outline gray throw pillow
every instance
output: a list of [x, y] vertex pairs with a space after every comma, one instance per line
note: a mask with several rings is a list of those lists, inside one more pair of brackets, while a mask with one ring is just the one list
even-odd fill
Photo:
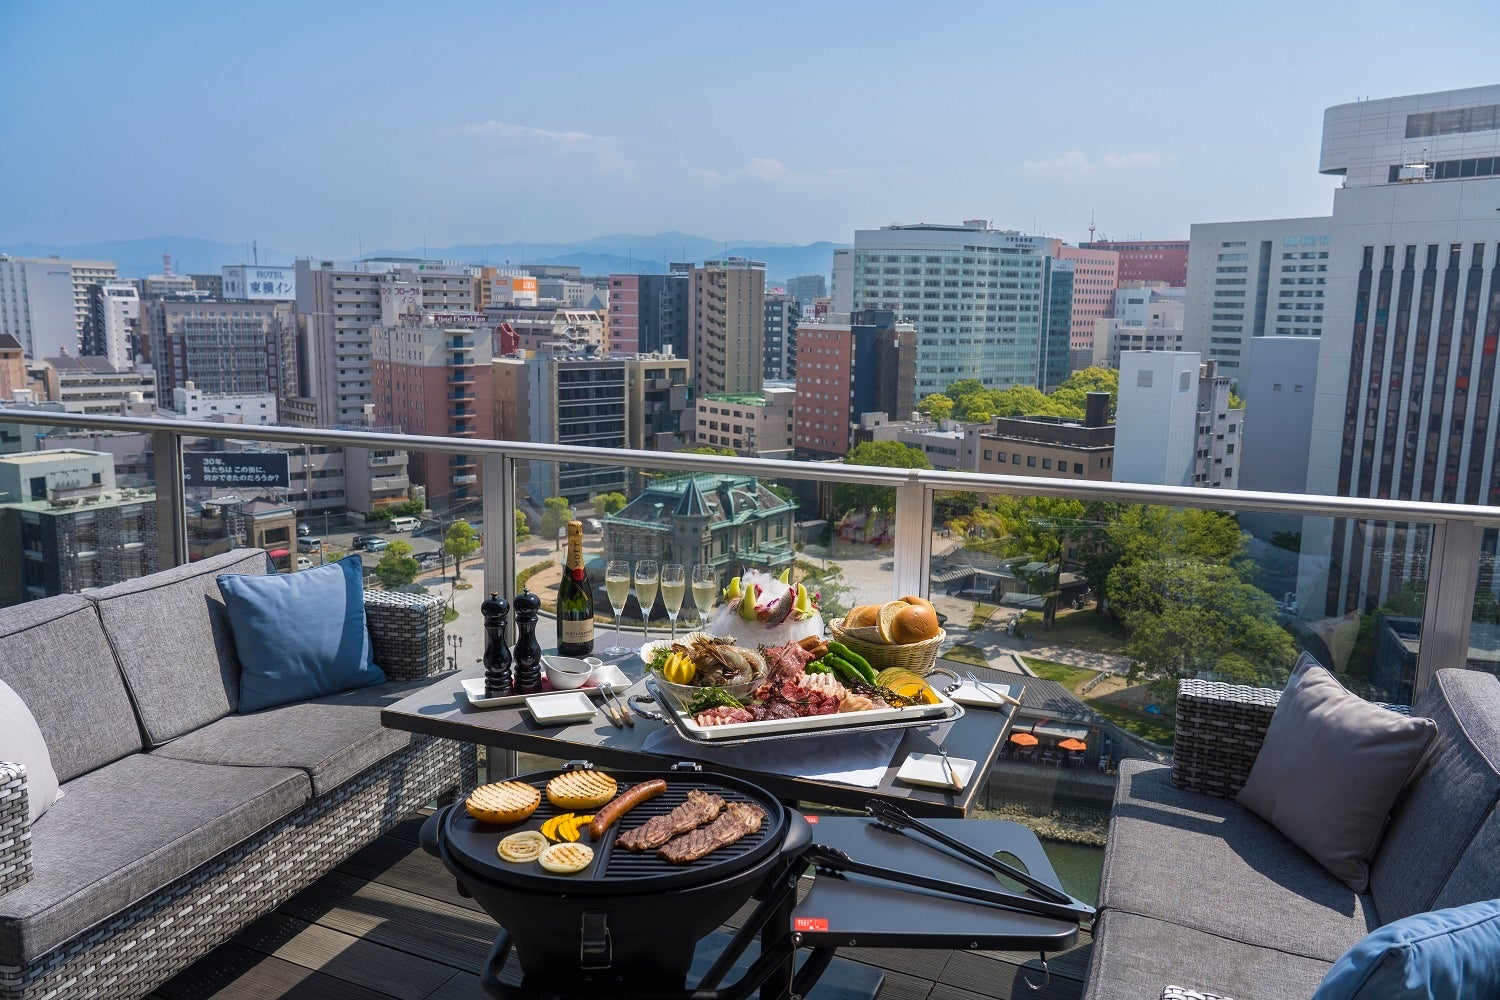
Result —
[[1236, 801], [1266, 820], [1356, 892], [1365, 892], [1369, 882], [1369, 862], [1376, 852], [1393, 803], [1437, 730], [1432, 720], [1405, 717], [1352, 695], [1324, 667], [1312, 665], [1294, 674], [1271, 719], [1261, 751]]
[[17, 693], [0, 679], [0, 761], [23, 764], [27, 769], [26, 786], [28, 798], [28, 825], [35, 822], [59, 797], [59, 782], [43, 737], [33, 715]]

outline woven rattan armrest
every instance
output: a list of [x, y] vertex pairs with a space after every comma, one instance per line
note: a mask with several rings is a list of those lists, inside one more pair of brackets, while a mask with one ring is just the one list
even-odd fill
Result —
[[367, 590], [365, 594], [366, 619], [372, 642], [375, 661], [390, 680], [418, 680], [442, 672], [445, 668], [444, 640], [445, 636], [444, 599], [436, 595]]
[[32, 873], [31, 833], [28, 821], [29, 805], [25, 766], [18, 763], [0, 761], [0, 897], [28, 882]]

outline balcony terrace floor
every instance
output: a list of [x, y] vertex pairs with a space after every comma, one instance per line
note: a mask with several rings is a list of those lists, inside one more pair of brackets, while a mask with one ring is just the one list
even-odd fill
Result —
[[[496, 934], [494, 922], [472, 901], [459, 896], [449, 872], [417, 844], [419, 819], [396, 828], [149, 995], [154, 1000], [263, 1000], [275, 997], [364, 1000], [397, 997], [409, 1000], [452, 1000], [483, 997], [478, 973]], [[1042, 1000], [1073, 1000], [1080, 997], [1090, 950], [1088, 933], [1080, 933], [1077, 948], [1049, 957], [1051, 976], [1046, 988], [1033, 993], [1021, 977], [1042, 981], [1033, 953], [841, 948], [839, 956], [858, 964], [840, 971], [836, 964], [811, 993], [810, 1000], [852, 1000], [857, 994], [849, 987], [865, 966], [885, 973], [879, 1000], [968, 1000], [1032, 997]], [[513, 957], [504, 978], [516, 983], [518, 971]], [[730, 931], [749, 907], [722, 928]]]

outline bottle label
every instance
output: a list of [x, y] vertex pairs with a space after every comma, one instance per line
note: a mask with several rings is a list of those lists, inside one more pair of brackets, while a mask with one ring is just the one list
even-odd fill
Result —
[[592, 618], [581, 620], [573, 620], [563, 619], [559, 622], [560, 626], [559, 639], [562, 644], [592, 643], [594, 636], [594, 622]]

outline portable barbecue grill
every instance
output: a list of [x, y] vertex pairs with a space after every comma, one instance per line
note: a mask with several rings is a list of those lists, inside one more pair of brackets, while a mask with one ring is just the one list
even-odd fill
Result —
[[[790, 941], [772, 948], [763, 941], [762, 954], [740, 981], [719, 991], [716, 986], [753, 937], [777, 912], [788, 913], [795, 879], [788, 877], [812, 839], [807, 821], [759, 787], [729, 776], [703, 773], [696, 765], [680, 765], [666, 772], [611, 772], [623, 792], [641, 781], [662, 778], [668, 791], [633, 808], [595, 844], [592, 864], [575, 874], [551, 874], [536, 862], [510, 863], [497, 856], [498, 841], [517, 830], [534, 829], [561, 811], [545, 800], [527, 822], [500, 827], [473, 820], [460, 802], [436, 813], [423, 825], [422, 844], [444, 862], [465, 892], [503, 927], [481, 978], [487, 993], [501, 997], [596, 991], [628, 985], [632, 996], [686, 997], [685, 983], [697, 944], [753, 897], [761, 903], [692, 995], [700, 1000], [734, 1000], [748, 995], [777, 969], [787, 975], [793, 951]], [[655, 851], [636, 853], [615, 845], [618, 835], [680, 805], [693, 788], [763, 808], [766, 815], [758, 832], [686, 865], [660, 860]], [[498, 974], [513, 943], [524, 976], [520, 991], [502, 984]], [[808, 958], [798, 978], [804, 994], [832, 956], [832, 948]], [[553, 769], [516, 778], [540, 788], [559, 772]]]

